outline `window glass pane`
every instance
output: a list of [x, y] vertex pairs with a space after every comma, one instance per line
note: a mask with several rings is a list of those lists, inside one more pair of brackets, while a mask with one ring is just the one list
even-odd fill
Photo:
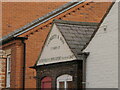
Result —
[[6, 87], [10, 87], [10, 77], [11, 65], [11, 56], [8, 56], [7, 59], [7, 70], [6, 75], [7, 73], [6, 83]]
[[46, 77], [42, 79], [41, 82], [41, 86], [42, 90], [48, 90], [46, 89], [51, 90], [52, 86], [52, 81], [51, 77]]
[[10, 87], [10, 73], [7, 73], [7, 85], [5, 86]]
[[71, 81], [67, 81], [67, 88], [73, 88], [73, 82]]
[[61, 89], [62, 87], [62, 90], [65, 89], [66, 90], [66, 88], [73, 88], [73, 81], [72, 83], [73, 80], [71, 75], [66, 74], [59, 76], [57, 79], [57, 88]]
[[8, 70], [10, 73], [11, 65], [11, 57], [8, 57]]
[[64, 82], [59, 82], [59, 88], [63, 89], [65, 86], [64, 87]]

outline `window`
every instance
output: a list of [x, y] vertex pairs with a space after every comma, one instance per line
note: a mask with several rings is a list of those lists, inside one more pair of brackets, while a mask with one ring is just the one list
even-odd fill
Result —
[[57, 78], [57, 88], [58, 90], [61, 89], [73, 88], [73, 83], [72, 76], [70, 75], [64, 74], [66, 75], [62, 75]]
[[6, 86], [7, 88], [10, 87], [10, 79], [11, 67], [11, 55], [7, 56], [7, 68], [6, 77], [7, 75], [6, 82]]
[[47, 90], [45, 89], [51, 90], [52, 85], [52, 81], [51, 77], [44, 77], [41, 81], [41, 87], [42, 89], [40, 90]]

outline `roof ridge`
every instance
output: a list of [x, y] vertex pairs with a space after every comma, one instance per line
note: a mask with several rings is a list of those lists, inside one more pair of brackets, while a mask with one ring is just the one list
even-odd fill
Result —
[[92, 22], [82, 22], [74, 21], [62, 20], [54, 19], [53, 22], [56, 23], [68, 24], [77, 25], [98, 25], [100, 23]]

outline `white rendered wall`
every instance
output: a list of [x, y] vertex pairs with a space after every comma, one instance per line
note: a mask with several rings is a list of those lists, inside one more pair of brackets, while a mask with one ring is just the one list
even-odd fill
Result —
[[[104, 20], [95, 36], [84, 51], [89, 52], [90, 52], [90, 54], [87, 59], [86, 76], [86, 88], [118, 88], [118, 10], [117, 3], [114, 4], [114, 5], [107, 16]], [[105, 26], [107, 28], [105, 32], [104, 30]]]

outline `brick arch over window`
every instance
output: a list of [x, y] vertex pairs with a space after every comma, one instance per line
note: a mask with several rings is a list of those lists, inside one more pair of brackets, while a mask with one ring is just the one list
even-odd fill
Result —
[[41, 88], [44, 88], [42, 89], [47, 88], [52, 88], [52, 78], [50, 77], [46, 77], [48, 76], [44, 77], [41, 81]]

